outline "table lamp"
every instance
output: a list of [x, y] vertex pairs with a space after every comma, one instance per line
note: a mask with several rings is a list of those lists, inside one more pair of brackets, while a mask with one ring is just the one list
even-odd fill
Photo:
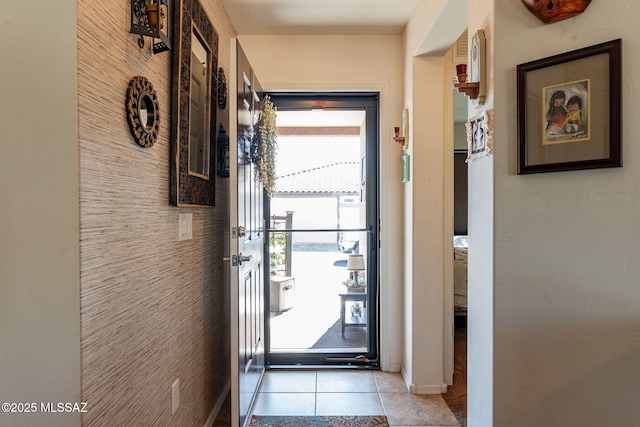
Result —
[[360, 271], [364, 271], [365, 267], [364, 256], [361, 254], [352, 254], [348, 256], [347, 266], [347, 270], [351, 272], [351, 275], [356, 284], [358, 283], [358, 275]]

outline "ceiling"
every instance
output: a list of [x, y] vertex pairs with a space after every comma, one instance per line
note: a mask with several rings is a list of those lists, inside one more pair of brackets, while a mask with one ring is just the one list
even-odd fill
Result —
[[378, 35], [401, 34], [413, 11], [418, 0], [221, 0], [238, 35]]

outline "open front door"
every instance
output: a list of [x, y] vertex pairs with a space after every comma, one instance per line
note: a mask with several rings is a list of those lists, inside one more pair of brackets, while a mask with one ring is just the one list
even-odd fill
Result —
[[251, 141], [261, 108], [262, 94], [245, 54], [236, 40], [231, 40], [231, 66], [237, 69], [230, 71], [231, 83], [230, 88], [236, 88], [237, 96], [230, 96], [230, 221], [231, 231], [230, 248], [232, 257], [231, 276], [231, 366], [232, 426], [245, 426], [264, 371], [264, 275], [263, 257], [264, 243], [263, 209], [263, 189], [261, 184], [254, 179], [254, 169], [250, 159]]

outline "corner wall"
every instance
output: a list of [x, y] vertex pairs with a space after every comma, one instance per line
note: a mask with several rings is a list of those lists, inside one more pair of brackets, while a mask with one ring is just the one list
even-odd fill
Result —
[[[446, 53], [464, 30], [466, 5], [464, 0], [444, 0], [439, 2], [419, 2], [404, 33], [404, 60], [405, 66], [404, 105], [409, 111], [409, 153], [411, 160], [411, 179], [404, 186], [404, 246], [405, 356], [403, 361], [404, 379], [413, 394], [439, 394], [444, 392], [452, 374], [453, 284], [453, 259], [444, 257], [452, 253], [453, 213], [452, 206], [446, 206], [448, 185], [453, 181], [452, 165], [453, 159], [453, 111], [452, 94], [448, 92], [450, 84], [445, 81]], [[445, 131], [445, 115], [449, 115], [450, 131]], [[461, 17], [460, 21], [450, 22], [450, 14]], [[451, 302], [450, 306], [445, 309], [445, 302]], [[445, 111], [445, 105], [450, 106], [450, 111]], [[451, 163], [445, 166], [445, 159]]]
[[78, 413], [55, 414], [41, 413], [40, 402], [80, 402], [80, 323], [79, 282], [77, 110], [76, 1], [28, 2], [10, 0], [3, 2], [0, 53], [3, 63], [0, 69], [0, 194], [2, 201], [0, 216], [0, 402], [37, 404], [37, 413], [0, 413], [0, 425], [59, 426], [79, 425], [80, 418]]

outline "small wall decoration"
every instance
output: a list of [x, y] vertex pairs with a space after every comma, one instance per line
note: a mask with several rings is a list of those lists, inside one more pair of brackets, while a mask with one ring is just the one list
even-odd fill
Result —
[[171, 48], [169, 33], [167, 31], [171, 24], [168, 22], [171, 15], [168, 9], [168, 4], [167, 0], [130, 0], [131, 9], [130, 14], [131, 21], [130, 26], [130, 33], [139, 35], [138, 44], [141, 49], [145, 46], [144, 37], [146, 36], [151, 37], [151, 43], [154, 55], [168, 50]]
[[472, 98], [471, 103], [474, 108], [484, 104], [486, 95], [486, 60], [486, 40], [484, 31], [479, 28], [473, 36], [471, 41], [469, 74], [468, 77], [468, 83], [477, 83], [478, 85], [476, 97]]
[[517, 66], [518, 146], [518, 174], [621, 166], [621, 39], [534, 61]]
[[158, 137], [160, 116], [159, 111], [159, 104], [156, 93], [151, 83], [145, 77], [139, 76], [135, 76], [129, 83], [127, 90], [125, 103], [126, 113], [130, 131], [136, 142], [140, 146], [146, 148], [153, 146]]
[[592, 0], [522, 0], [522, 3], [537, 17], [544, 23], [551, 23], [573, 17], [583, 12], [589, 5]]
[[226, 109], [227, 101], [227, 93], [228, 95], [227, 83], [225, 73], [223, 67], [218, 67], [217, 78], [218, 102], [218, 107], [222, 110]]
[[484, 112], [480, 115], [472, 119], [466, 123], [468, 150], [467, 161], [491, 155], [493, 151], [493, 136], [494, 132], [493, 121], [493, 110], [489, 110]]
[[484, 104], [486, 96], [486, 80], [485, 76], [486, 62], [486, 40], [484, 31], [480, 28], [473, 36], [471, 42], [471, 47], [469, 53], [469, 67], [465, 64], [460, 64], [456, 65], [456, 75], [452, 88], [468, 96], [474, 108], [478, 108], [479, 106]]
[[409, 154], [404, 154], [401, 158], [401, 182], [409, 182], [410, 180], [410, 158]]

